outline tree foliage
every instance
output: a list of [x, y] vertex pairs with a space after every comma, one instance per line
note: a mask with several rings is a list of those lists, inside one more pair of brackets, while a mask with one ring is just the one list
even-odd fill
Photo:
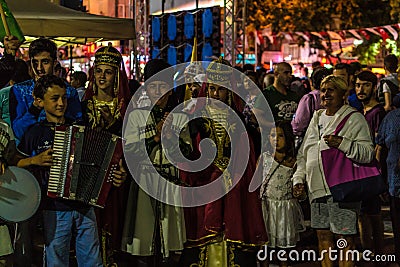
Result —
[[370, 64], [374, 64], [376, 61], [376, 57], [378, 54], [381, 48], [381, 41], [382, 41], [379, 36], [373, 35], [370, 40], [365, 42], [361, 45], [358, 45], [354, 51], [353, 52], [354, 55], [358, 55], [358, 59], [360, 63], [368, 65]]
[[358, 56], [358, 60], [363, 64], [367, 64], [367, 65], [376, 63], [376, 57], [380, 52], [383, 49], [387, 51], [387, 53], [393, 54], [399, 57], [400, 55], [400, 41], [398, 40], [396, 41], [388, 39], [384, 41], [378, 36], [372, 34], [370, 40], [362, 42], [364, 43], [357, 46], [355, 50], [353, 51], [353, 55]]
[[248, 24], [252, 23], [256, 28], [271, 27], [273, 32], [317, 31], [349, 29], [355, 28], [376, 26], [390, 24], [394, 23], [395, 19], [399, 19], [400, 5], [399, 0], [280, 0], [258, 1], [251, 0], [247, 2], [248, 4]]

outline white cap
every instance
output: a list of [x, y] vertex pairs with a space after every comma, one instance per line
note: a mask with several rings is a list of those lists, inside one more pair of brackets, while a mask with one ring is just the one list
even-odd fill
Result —
[[190, 75], [194, 76], [200, 74], [204, 74], [205, 72], [201, 64], [201, 62], [191, 62], [185, 69], [184, 74], [186, 75]]
[[206, 82], [206, 75], [204, 74], [198, 74], [193, 78], [195, 82], [200, 83]]

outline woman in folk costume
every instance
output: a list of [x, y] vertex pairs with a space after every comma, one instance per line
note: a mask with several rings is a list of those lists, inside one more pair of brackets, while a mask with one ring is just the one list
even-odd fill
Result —
[[[122, 136], [122, 131], [123, 117], [126, 111], [126, 105], [129, 101], [130, 97], [128, 82], [122, 60], [122, 56], [118, 50], [112, 46], [100, 47], [96, 52], [94, 65], [90, 72], [89, 85], [85, 93], [82, 107], [83, 117], [86, 125], [94, 129], [104, 130], [116, 135]], [[120, 250], [122, 234], [123, 223], [129, 187], [128, 183], [123, 183], [127, 175], [121, 159], [120, 164], [120, 168], [124, 173], [123, 179], [115, 183], [109, 193], [105, 208], [97, 210], [97, 219], [101, 241], [103, 262], [105, 266], [115, 263], [115, 252]]]
[[[165, 266], [161, 264], [170, 264], [174, 266], [179, 260], [179, 252], [183, 250], [183, 245], [186, 240], [183, 210], [179, 205], [173, 206], [160, 201], [165, 196], [173, 197], [174, 203], [181, 204], [180, 188], [172, 188], [176, 185], [182, 185], [178, 170], [166, 157], [180, 151], [187, 156], [191, 150], [190, 136], [187, 128], [188, 116], [181, 112], [169, 114], [176, 103], [173, 94], [173, 70], [169, 64], [160, 59], [153, 59], [147, 63], [144, 70], [145, 90], [152, 103], [152, 107], [139, 108], [131, 110], [124, 125], [124, 135], [125, 141], [124, 150], [130, 170], [140, 188], [131, 186], [122, 242], [122, 249], [135, 256], [137, 264], [141, 266]], [[172, 144], [174, 135], [178, 144]]]
[[111, 46], [106, 46], [98, 49], [95, 54], [95, 60], [93, 68], [90, 71], [89, 85], [84, 96], [83, 106], [85, 109], [84, 118], [92, 128], [98, 128], [105, 129], [117, 135], [121, 136], [122, 132], [123, 117], [125, 114], [127, 105], [131, 97], [128, 84], [128, 80], [123, 65], [121, 53], [115, 48]]
[[[235, 83], [232, 78], [232, 69], [227, 61], [221, 58], [212, 62], [206, 70], [207, 82], [203, 84], [199, 97], [206, 96], [206, 100], [199, 98], [195, 113], [201, 115], [190, 122], [190, 128], [193, 141], [193, 150], [192, 159], [195, 160], [208, 154], [205, 148], [200, 146], [200, 142], [206, 138], [210, 138], [214, 143], [216, 155], [211, 155], [211, 164], [203, 170], [196, 172], [182, 172], [182, 179], [192, 187], [198, 187], [213, 183], [222, 176], [221, 182], [214, 185], [209, 194], [221, 193], [221, 189], [228, 193], [222, 197], [203, 205], [185, 209], [185, 217], [188, 241], [185, 245], [185, 249], [182, 258], [183, 266], [216, 266], [220, 267], [235, 266], [257, 266], [257, 250], [266, 243], [267, 237], [262, 216], [261, 202], [258, 196], [258, 190], [250, 193], [248, 188], [256, 166], [256, 159], [253, 142], [249, 139], [250, 158], [244, 163], [245, 171], [240, 175], [237, 166], [244, 164], [243, 150], [245, 128], [238, 127], [242, 122], [241, 112], [242, 110], [240, 98], [235, 93]], [[184, 201], [195, 200], [202, 196], [193, 194], [184, 196]]]

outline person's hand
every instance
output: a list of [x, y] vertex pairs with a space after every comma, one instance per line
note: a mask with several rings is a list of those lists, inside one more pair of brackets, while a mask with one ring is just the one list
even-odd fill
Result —
[[123, 165], [122, 158], [119, 162], [119, 169], [115, 171], [114, 170], [113, 177], [113, 185], [117, 187], [120, 187], [126, 179], [127, 175], [127, 173]]
[[325, 135], [323, 138], [325, 143], [330, 147], [337, 148], [339, 147], [343, 139], [343, 137], [335, 135]]
[[394, 109], [393, 108], [393, 107], [389, 105], [385, 105], [384, 108], [386, 112], [388, 112]]
[[[172, 137], [172, 126], [173, 118], [172, 113], [170, 116], [168, 112], [166, 113], [165, 113], [162, 119], [157, 123], [156, 127], [157, 133], [155, 137], [155, 139], [158, 143], [160, 141], [161, 133], [162, 133], [163, 133], [166, 138], [169, 139]], [[164, 127], [164, 131], [162, 132], [162, 130]]]
[[107, 125], [111, 124], [113, 120], [114, 119], [110, 109], [107, 105], [105, 105], [99, 108], [99, 113], [100, 111], [101, 116]]
[[53, 151], [51, 148], [31, 158], [31, 165], [44, 166], [52, 166], [53, 161], [53, 157], [52, 155]]
[[13, 55], [15, 55], [17, 50], [18, 50], [21, 43], [18, 39], [17, 37], [13, 36], [5, 36], [4, 39], [4, 45], [6, 53]]
[[305, 198], [306, 192], [305, 194], [304, 184], [300, 183], [301, 184], [297, 184], [293, 186], [293, 195], [296, 199], [297, 198], [304, 200]]

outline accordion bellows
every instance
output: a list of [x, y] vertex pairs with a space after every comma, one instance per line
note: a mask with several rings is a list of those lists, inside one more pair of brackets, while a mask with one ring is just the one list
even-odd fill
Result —
[[114, 171], [118, 169], [119, 161], [122, 156], [122, 149], [121, 138], [108, 132], [90, 128], [83, 126], [74, 125], [72, 126], [58, 126], [55, 130], [55, 137], [53, 145], [53, 164], [50, 170], [47, 195], [54, 198], [62, 198], [72, 200], [80, 201], [93, 206], [104, 207], [109, 191], [112, 185]]

